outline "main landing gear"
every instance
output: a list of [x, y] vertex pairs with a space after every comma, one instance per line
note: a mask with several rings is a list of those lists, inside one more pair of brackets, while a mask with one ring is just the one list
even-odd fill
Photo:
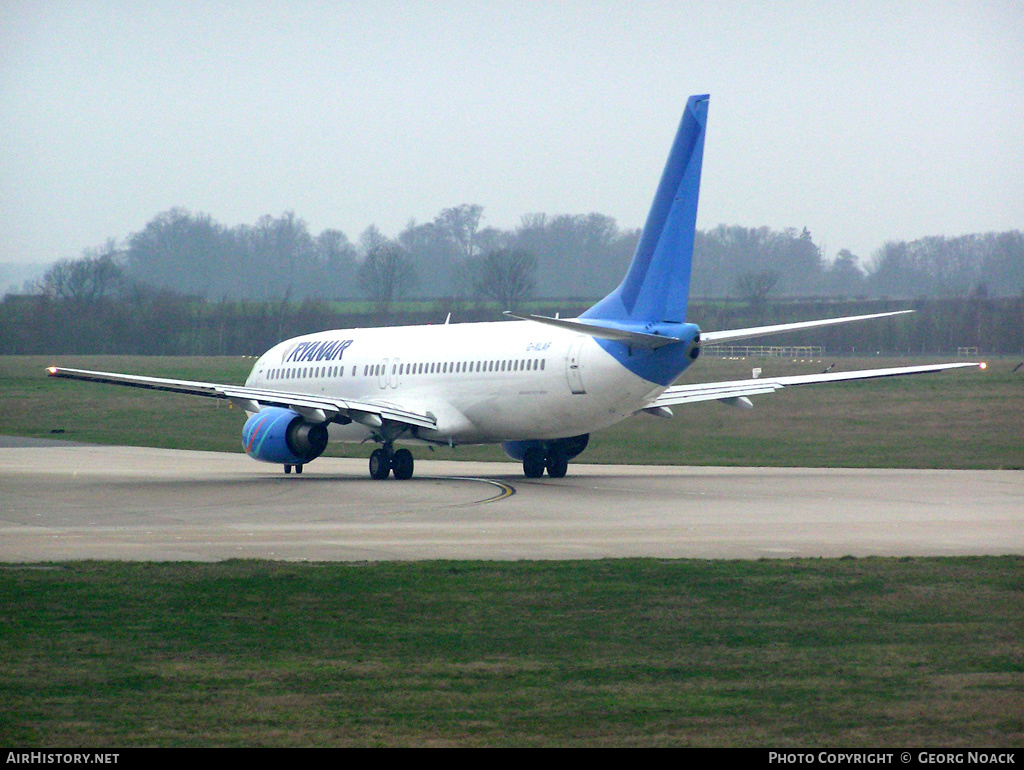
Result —
[[545, 468], [551, 478], [562, 478], [566, 475], [568, 466], [568, 456], [562, 452], [555, 450], [546, 456], [542, 449], [538, 447], [532, 447], [523, 454], [523, 463], [524, 475], [528, 478], [539, 478], [543, 476]]
[[569, 461], [583, 452], [589, 442], [589, 434], [553, 439], [532, 439], [507, 441], [502, 444], [505, 453], [511, 458], [522, 462], [525, 477], [533, 479], [542, 477], [546, 471], [550, 478], [562, 478], [566, 475]]
[[291, 473], [293, 468], [294, 468], [296, 474], [301, 475], [303, 471], [303, 465], [301, 464], [291, 465], [293, 464], [284, 464], [284, 472], [286, 475]]
[[394, 450], [392, 444], [388, 442], [371, 454], [369, 461], [369, 470], [371, 478], [378, 480], [387, 479], [390, 474], [394, 474], [395, 479], [404, 480], [410, 479], [413, 475], [414, 469], [414, 460], [411, 452], [407, 449]]

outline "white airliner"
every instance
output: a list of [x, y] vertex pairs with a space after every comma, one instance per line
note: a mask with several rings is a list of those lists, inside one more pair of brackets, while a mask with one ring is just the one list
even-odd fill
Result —
[[532, 316], [514, 321], [324, 331], [282, 341], [259, 358], [244, 386], [50, 367], [48, 375], [226, 399], [250, 414], [242, 430], [242, 445], [251, 457], [301, 472], [304, 465], [321, 455], [330, 439], [354, 442], [373, 440], [382, 445], [372, 453], [368, 468], [373, 479], [409, 479], [413, 474], [413, 454], [394, 444], [447, 445], [502, 443], [507, 455], [522, 462], [526, 477], [564, 477], [569, 461], [585, 449], [590, 433], [642, 412], [669, 418], [673, 406], [708, 400], [749, 407], [749, 396], [770, 393], [787, 386], [919, 373], [984, 364], [956, 363], [672, 386], [680, 374], [699, 357], [701, 343], [720, 342], [899, 314], [883, 313], [706, 333], [685, 320], [708, 104], [707, 94], [690, 97], [636, 251], [622, 284], [575, 320]]

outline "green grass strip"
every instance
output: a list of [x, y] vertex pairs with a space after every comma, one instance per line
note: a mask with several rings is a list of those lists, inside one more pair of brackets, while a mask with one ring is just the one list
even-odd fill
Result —
[[904, 746], [1024, 746], [1024, 557], [962, 558], [723, 561], [432, 562], [359, 564], [234, 561], [210, 564], [76, 562], [64, 565], [0, 565], [0, 744], [41, 746]]

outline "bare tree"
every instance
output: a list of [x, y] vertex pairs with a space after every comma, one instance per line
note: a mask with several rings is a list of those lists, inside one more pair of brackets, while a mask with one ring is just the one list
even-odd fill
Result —
[[530, 253], [524, 250], [504, 248], [490, 251], [478, 263], [474, 284], [478, 294], [494, 299], [505, 309], [515, 309], [518, 305], [531, 296], [535, 288], [535, 279], [537, 267], [537, 259]]
[[113, 296], [122, 290], [124, 283], [124, 271], [120, 261], [122, 256], [114, 241], [110, 240], [101, 248], [84, 250], [82, 258], [75, 260], [61, 260], [51, 266], [40, 280], [39, 287], [44, 295], [57, 299], [67, 299], [85, 302], [93, 302], [101, 298]]
[[763, 305], [768, 295], [780, 280], [780, 272], [773, 270], [766, 270], [762, 271], [750, 271], [740, 274], [736, 280], [736, 292], [753, 307], [758, 307]]
[[363, 291], [373, 302], [377, 313], [383, 315], [388, 313], [393, 302], [401, 297], [416, 284], [416, 276], [412, 262], [407, 253], [396, 241], [387, 238], [374, 226], [370, 226], [360, 238], [364, 258], [358, 269], [358, 281]]
[[356, 276], [358, 251], [341, 231], [330, 229], [322, 232], [315, 238], [315, 249], [316, 259], [314, 271], [320, 283], [318, 294], [322, 296], [350, 296], [352, 285]]
[[477, 241], [479, 225], [483, 212], [483, 206], [476, 204], [463, 204], [456, 207], [443, 209], [435, 219], [434, 224], [444, 232], [457, 247], [461, 257], [470, 258], [478, 254], [478, 245]]

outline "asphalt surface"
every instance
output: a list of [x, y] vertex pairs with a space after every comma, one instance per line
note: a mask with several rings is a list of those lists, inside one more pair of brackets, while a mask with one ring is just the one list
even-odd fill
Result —
[[1024, 554], [1024, 473], [1011, 471], [884, 470], [571, 465], [565, 479], [525, 480], [517, 463], [417, 461], [416, 475], [411, 481], [370, 481], [364, 460], [319, 458], [299, 477], [235, 454], [65, 444], [61, 442], [0, 440], [0, 562], [22, 562], [88, 559], [211, 561], [229, 558], [261, 558], [294, 560], [541, 559], [625, 557], [724, 558]]

